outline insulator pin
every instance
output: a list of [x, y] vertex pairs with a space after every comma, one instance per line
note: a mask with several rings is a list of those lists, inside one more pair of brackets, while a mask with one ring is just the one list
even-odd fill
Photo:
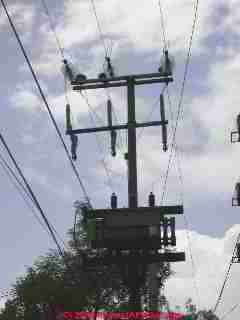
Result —
[[114, 192], [111, 196], [111, 207], [112, 209], [116, 209], [117, 207], [117, 197], [115, 193]]
[[67, 131], [71, 131], [72, 130], [71, 117], [70, 105], [68, 103], [66, 106], [66, 129]]
[[151, 192], [149, 196], [149, 207], [154, 207], [155, 205], [155, 195]]
[[167, 122], [165, 118], [165, 111], [164, 98], [162, 93], [160, 96], [160, 110], [162, 125], [162, 137], [163, 151], [166, 152], [168, 148], [167, 143]]
[[239, 207], [240, 205], [240, 182], [237, 182], [235, 187], [236, 195], [237, 203]]

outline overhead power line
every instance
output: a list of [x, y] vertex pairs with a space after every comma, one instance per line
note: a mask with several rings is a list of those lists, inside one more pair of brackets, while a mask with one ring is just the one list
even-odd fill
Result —
[[216, 311], [221, 301], [222, 297], [227, 281], [229, 277], [231, 268], [233, 263], [233, 259], [238, 242], [239, 244], [240, 238], [240, 234], [239, 234], [236, 241], [233, 252], [230, 263], [229, 264], [224, 280], [223, 284], [220, 291], [217, 301], [214, 308], [213, 312], [216, 313]]
[[193, 38], [196, 26], [198, 16], [199, 0], [196, 0], [194, 11], [194, 16], [191, 34], [189, 42], [189, 46], [185, 65], [184, 75], [180, 94], [180, 98], [178, 106], [177, 116], [176, 123], [174, 128], [171, 146], [171, 152], [169, 158], [167, 170], [165, 178], [162, 196], [161, 202], [163, 202], [165, 196], [168, 177], [169, 176], [170, 168], [173, 156], [176, 138], [176, 134], [179, 120], [182, 107], [183, 98], [184, 94], [188, 71], [190, 62], [192, 45], [193, 41]]
[[165, 25], [164, 20], [163, 12], [162, 7], [161, 0], [158, 0], [158, 4], [160, 12], [161, 24], [162, 33], [163, 39], [164, 48], [166, 51], [167, 47], [167, 41]]
[[234, 305], [228, 312], [223, 315], [224, 316], [219, 319], [222, 320], [223, 320], [229, 316], [232, 312], [238, 308], [239, 308], [240, 304], [238, 303]]
[[46, 3], [45, 0], [41, 0], [42, 4], [46, 14], [48, 17], [50, 24], [50, 28], [51, 28], [55, 38], [59, 51], [61, 55], [62, 59], [64, 59], [64, 51], [63, 47], [62, 47], [59, 39], [54, 26], [51, 16]]
[[96, 8], [94, 0], [91, 0], [91, 2], [93, 10], [96, 20], [99, 33], [101, 41], [102, 41], [105, 53], [106, 58], [108, 55], [108, 48], [106, 46], [103, 34], [101, 27], [99, 18], [98, 17]]
[[3, 0], [1, 0], [2, 5], [6, 14], [12, 29], [18, 42], [22, 52], [24, 56], [32, 75], [42, 98], [46, 107], [52, 122], [56, 130], [60, 140], [66, 153], [69, 160], [72, 168], [79, 183], [83, 193], [86, 200], [86, 201], [90, 203], [90, 200], [87, 193], [76, 167], [73, 162], [69, 153], [66, 145], [59, 129], [55, 119], [51, 111], [46, 98], [41, 87], [33, 68], [31, 63], [27, 55], [23, 45], [16, 29], [7, 9], [7, 8]]
[[37, 199], [28, 182], [14, 157], [7, 144], [1, 133], [0, 134], [0, 139], [3, 145], [12, 161], [16, 169], [24, 182], [24, 183], [26, 187], [41, 215], [53, 239], [58, 249], [59, 253], [63, 258], [64, 256], [63, 252], [58, 242], [50, 224]]

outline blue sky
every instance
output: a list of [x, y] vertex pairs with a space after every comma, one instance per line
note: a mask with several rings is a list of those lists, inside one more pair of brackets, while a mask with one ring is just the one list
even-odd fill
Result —
[[[240, 229], [237, 209], [230, 207], [234, 186], [238, 178], [239, 144], [230, 145], [230, 131], [235, 128], [235, 120], [239, 110], [239, 1], [204, 0], [199, 2], [199, 17], [194, 38], [191, 60], [177, 133], [177, 141], [183, 180], [183, 187], [179, 181], [178, 162], [174, 160], [168, 181], [165, 204], [178, 204], [183, 201], [186, 215], [189, 221], [191, 244], [196, 267], [194, 278], [190, 261], [184, 221], [182, 217], [177, 218], [178, 238], [178, 247], [186, 250], [188, 259], [185, 263], [175, 264], [176, 274], [166, 286], [166, 293], [172, 304], [183, 303], [191, 295], [201, 307], [213, 307], [223, 280], [224, 273], [231, 256], [231, 249]], [[0, 16], [1, 54], [1, 68], [2, 80], [0, 85], [2, 113], [1, 120], [1, 131], [16, 157], [51, 222], [63, 237], [73, 224], [73, 202], [84, 198], [68, 161], [10, 28], [2, 10]], [[96, 0], [96, 6], [107, 48], [112, 44], [112, 61], [118, 75], [133, 73], [155, 72], [158, 68], [163, 46], [160, 16], [158, 1], [143, 0], [139, 1]], [[65, 137], [65, 109], [64, 80], [61, 71], [61, 60], [54, 37], [49, 27], [49, 22], [40, 1], [9, 1], [9, 9], [67, 145], [70, 147], [69, 137]], [[0, 237], [2, 258], [1, 265], [1, 289], [6, 290], [25, 269], [24, 265], [31, 265], [36, 258], [55, 245], [34, 218], [2, 170], [1, 172], [2, 218]], [[104, 58], [104, 49], [101, 41], [90, 1], [47, 1], [57, 34], [68, 58], [89, 78], [96, 77], [101, 70]], [[122, 150], [112, 159], [110, 152], [110, 140], [108, 134], [98, 134], [98, 143], [94, 134], [79, 136], [77, 167], [95, 208], [107, 208], [112, 191], [117, 192], [121, 206], [127, 206], [126, 164], [123, 155], [126, 150], [126, 135], [122, 135]], [[174, 121], [176, 116], [186, 57], [192, 25], [195, 1], [185, 0], [169, 0], [162, 2], [169, 52], [175, 58], [174, 83], [169, 85]], [[153, 190], [159, 203], [162, 192], [162, 177], [165, 173], [170, 152], [162, 153], [160, 128], [146, 128], [138, 144], [139, 205], [146, 205], [149, 192]], [[160, 116], [157, 100], [163, 85], [154, 85], [136, 89], [136, 108], [138, 121], [146, 121], [155, 105], [151, 120], [159, 120]], [[76, 128], [93, 126], [84, 99], [69, 88], [68, 94]], [[96, 120], [95, 126], [107, 121], [106, 110], [107, 97], [104, 91], [88, 92], [89, 102], [103, 122]], [[116, 113], [120, 122], [126, 122], [126, 94], [123, 88], [109, 90]], [[235, 286], [239, 277], [236, 271], [238, 267], [234, 265], [231, 280], [224, 296], [224, 304], [218, 308], [220, 315], [237, 301]], [[169, 122], [169, 142], [171, 137], [171, 113], [167, 103], [167, 118]], [[111, 174], [110, 183], [102, 164], [103, 158]], [[199, 302], [193, 280], [197, 279], [200, 295]]]

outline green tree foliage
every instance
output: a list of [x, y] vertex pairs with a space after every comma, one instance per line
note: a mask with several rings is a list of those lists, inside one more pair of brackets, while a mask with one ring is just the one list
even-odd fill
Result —
[[[47, 319], [47, 311], [51, 305], [61, 305], [65, 311], [121, 311], [127, 309], [128, 292], [123, 283], [119, 268], [116, 266], [98, 266], [90, 272], [83, 267], [84, 256], [99, 253], [95, 250], [90, 249], [87, 245], [86, 233], [81, 218], [76, 221], [74, 228], [68, 231], [70, 238], [69, 244], [70, 248], [65, 254], [64, 259], [59, 256], [57, 252], [52, 250], [47, 254], [36, 261], [33, 266], [28, 268], [25, 275], [18, 278], [13, 286], [13, 291], [12, 295], [8, 300], [4, 308], [0, 313], [0, 320], [43, 320]], [[170, 267], [165, 265], [160, 268], [163, 283], [170, 274]], [[76, 216], [81, 212], [81, 208], [77, 204], [76, 209]]]

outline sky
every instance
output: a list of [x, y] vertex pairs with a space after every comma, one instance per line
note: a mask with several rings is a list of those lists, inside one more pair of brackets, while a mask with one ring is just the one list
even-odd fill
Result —
[[[173, 205], [182, 203], [189, 227], [188, 231], [183, 217], [177, 217], [177, 249], [186, 251], [186, 262], [171, 264], [176, 273], [166, 284], [165, 293], [172, 305], [183, 305], [190, 296], [200, 308], [214, 308], [240, 227], [238, 209], [231, 206], [234, 187], [239, 178], [238, 165], [240, 154], [240, 144], [230, 144], [230, 132], [236, 129], [236, 117], [239, 111], [238, 76], [240, 71], [239, 60], [239, 1], [205, 0], [199, 2], [198, 18], [193, 40], [190, 62], [177, 130], [176, 139], [178, 152], [171, 165], [164, 204]], [[1, 119], [1, 132], [30, 183], [49, 219], [63, 238], [67, 240], [66, 232], [73, 224], [74, 214], [73, 203], [77, 200], [84, 200], [83, 194], [75, 177], [11, 29], [2, 9], [0, 15], [1, 59], [2, 80], [0, 86], [2, 114]], [[112, 48], [112, 62], [117, 75], [157, 72], [163, 48], [160, 12], [157, 0], [128, 1], [106, 0], [95, 0], [96, 8], [103, 37], [100, 36], [90, 0], [52, 0], [47, 2], [52, 21], [66, 58], [74, 64], [78, 70], [89, 78], [96, 78], [101, 71], [105, 54], [103, 40], [107, 49]], [[165, 90], [166, 117], [169, 121], [169, 149], [165, 154], [162, 150], [160, 127], [137, 130], [138, 180], [139, 205], [147, 205], [148, 194], [153, 190], [158, 205], [163, 191], [163, 181], [171, 151], [172, 127], [176, 121], [185, 64], [193, 22], [195, 1], [185, 0], [161, 0], [169, 54], [174, 58], [175, 66], [173, 72], [174, 82], [168, 85], [169, 99]], [[61, 72], [62, 60], [41, 1], [15, 1], [9, 0], [8, 8], [66, 143], [70, 149], [70, 138], [65, 135], [65, 107], [64, 78]], [[0, 289], [3, 293], [38, 257], [54, 247], [52, 240], [39, 224], [2, 169], [0, 181], [2, 221], [0, 229], [1, 264]], [[118, 135], [118, 143], [121, 147], [114, 159], [111, 154], [109, 133], [79, 135], [78, 158], [76, 164], [94, 208], [109, 208], [111, 192], [117, 192], [120, 207], [127, 207], [127, 167], [123, 156], [127, 149], [125, 132]], [[71, 107], [74, 128], [100, 126], [107, 123], [106, 105], [109, 94], [119, 123], [126, 123], [127, 109], [125, 88], [90, 91], [86, 94], [94, 112], [91, 117], [85, 100], [68, 86], [67, 94]], [[159, 99], [163, 84], [155, 84], [136, 88], [136, 109], [137, 121], [160, 120]], [[218, 312], [221, 316], [238, 302], [238, 264], [234, 264]], [[238, 311], [234, 311], [228, 319], [236, 320]], [[9, 161], [5, 151], [1, 146], [1, 154]], [[195, 263], [191, 262], [190, 251]]]

